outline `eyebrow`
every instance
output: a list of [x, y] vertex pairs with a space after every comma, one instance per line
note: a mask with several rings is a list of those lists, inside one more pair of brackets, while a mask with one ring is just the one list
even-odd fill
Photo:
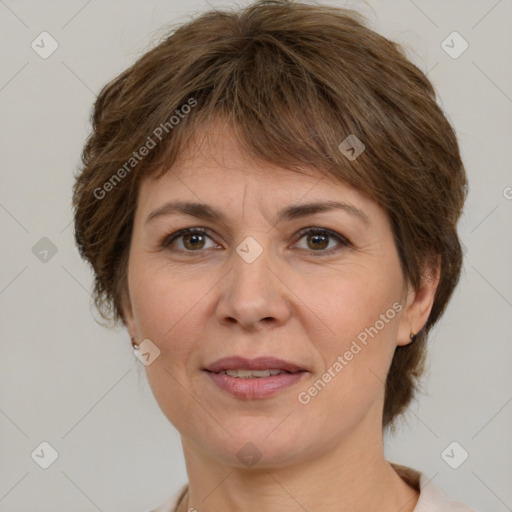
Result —
[[[286, 207], [278, 212], [277, 218], [277, 222], [288, 221], [319, 213], [335, 210], [343, 210], [358, 219], [367, 226], [371, 226], [371, 221], [365, 212], [350, 204], [344, 202], [334, 201], [321, 201]], [[227, 224], [227, 218], [220, 210], [214, 207], [203, 203], [179, 201], [172, 201], [164, 204], [149, 214], [145, 222], [146, 223], [157, 217], [164, 215], [179, 214], [188, 215], [203, 219], [220, 221]]]

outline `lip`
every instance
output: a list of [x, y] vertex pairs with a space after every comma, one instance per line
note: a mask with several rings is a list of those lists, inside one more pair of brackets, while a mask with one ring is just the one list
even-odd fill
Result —
[[270, 356], [266, 356], [250, 359], [239, 356], [228, 357], [222, 358], [207, 366], [203, 369], [209, 372], [217, 373], [222, 370], [235, 369], [257, 370], [274, 369], [284, 370], [293, 374], [307, 370], [294, 363], [290, 362]]
[[209, 372], [205, 370], [205, 374], [221, 389], [238, 398], [247, 399], [261, 399], [269, 397], [273, 395], [277, 392], [291, 386], [301, 380], [307, 372], [305, 371], [294, 373], [290, 373], [280, 374], [273, 376], [257, 378], [242, 378], [232, 377], [228, 375]]
[[[249, 359], [238, 356], [234, 356], [220, 359], [209, 365], [203, 370], [216, 386], [236, 397], [249, 400], [254, 399], [261, 399], [269, 397], [273, 395], [279, 391], [289, 387], [301, 380], [308, 371], [296, 364], [272, 357], [261, 357], [254, 359]], [[290, 373], [285, 373], [267, 377], [253, 378], [240, 378], [218, 373], [222, 370], [228, 370], [231, 369], [240, 369], [253, 370], [276, 369], [283, 370]]]

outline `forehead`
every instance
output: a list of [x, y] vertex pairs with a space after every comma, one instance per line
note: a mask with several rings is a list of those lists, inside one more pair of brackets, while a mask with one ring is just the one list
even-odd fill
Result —
[[217, 176], [225, 185], [232, 184], [238, 180], [251, 179], [255, 181], [281, 183], [292, 181], [302, 177], [301, 182], [307, 183], [319, 181], [325, 174], [322, 170], [297, 164], [297, 171], [267, 162], [251, 155], [243, 148], [233, 128], [220, 121], [216, 122], [197, 131], [180, 153], [170, 170], [176, 179], [192, 179], [197, 178], [198, 183], [204, 180], [214, 181]]
[[200, 195], [216, 196], [221, 188], [224, 196], [216, 198], [227, 200], [230, 194], [239, 194], [245, 190], [264, 191], [268, 197], [300, 200], [304, 195], [310, 199], [321, 198], [356, 200], [360, 205], [374, 203], [371, 199], [324, 171], [310, 166], [299, 165], [293, 170], [263, 161], [248, 154], [241, 145], [233, 129], [225, 123], [218, 121], [197, 131], [178, 155], [172, 167], [159, 178], [146, 178], [140, 185], [139, 196], [145, 203], [148, 199], [153, 203], [163, 199], [170, 193], [177, 196], [181, 194], [192, 195], [197, 194], [196, 200], [204, 199]]

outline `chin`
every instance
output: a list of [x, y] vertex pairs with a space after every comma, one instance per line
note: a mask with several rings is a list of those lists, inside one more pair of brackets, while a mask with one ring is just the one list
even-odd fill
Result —
[[240, 468], [255, 469], [275, 468], [288, 465], [300, 457], [301, 453], [307, 450], [312, 432], [304, 429], [304, 425], [292, 424], [291, 418], [284, 419], [288, 413], [278, 417], [262, 417], [248, 416], [228, 423], [221, 421], [224, 426], [231, 436], [220, 427], [213, 434], [219, 436], [200, 440], [200, 442], [210, 454], [227, 465]]

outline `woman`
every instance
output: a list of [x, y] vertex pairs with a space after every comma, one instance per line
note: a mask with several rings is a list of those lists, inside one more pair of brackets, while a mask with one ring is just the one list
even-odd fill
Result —
[[437, 104], [431, 82], [405, 56], [399, 46], [369, 29], [358, 12], [325, 6], [264, 1], [234, 12], [209, 12], [181, 27], [101, 90], [93, 112], [93, 131], [83, 151], [83, 165], [74, 187], [76, 243], [95, 273], [95, 301], [101, 313], [125, 325], [162, 412], [180, 432], [189, 481], [156, 511], [335, 511], [378, 510], [382, 512], [465, 511], [470, 509], [443, 496], [423, 473], [385, 461], [382, 429], [391, 428], [413, 398], [422, 369], [428, 333], [442, 315], [458, 281], [463, 258], [456, 228], [467, 193], [467, 180], [454, 131]]

